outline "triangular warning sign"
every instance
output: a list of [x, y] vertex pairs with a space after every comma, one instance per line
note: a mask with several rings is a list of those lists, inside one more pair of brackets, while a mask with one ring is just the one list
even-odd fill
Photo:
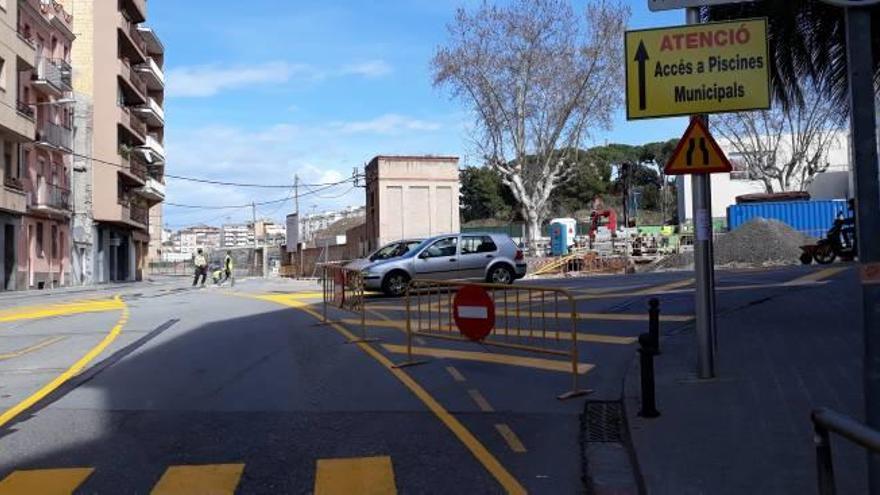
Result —
[[701, 119], [692, 119], [690, 124], [677, 146], [664, 170], [665, 174], [670, 175], [701, 174], [731, 172], [732, 166], [727, 158], [704, 124]]

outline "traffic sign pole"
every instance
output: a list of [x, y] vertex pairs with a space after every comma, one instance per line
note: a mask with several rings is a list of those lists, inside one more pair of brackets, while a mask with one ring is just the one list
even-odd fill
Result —
[[[711, 174], [692, 175], [692, 191], [694, 235], [696, 332], [698, 349], [698, 375], [700, 379], [715, 378], [715, 356], [717, 348], [715, 319], [714, 258], [712, 239]], [[688, 25], [700, 23], [700, 8], [693, 7], [686, 10], [686, 21]], [[692, 115], [693, 119], [701, 119], [708, 127], [708, 119], [706, 115]]]
[[[870, 9], [866, 7], [847, 7], [846, 14], [846, 30], [851, 114], [852, 154], [854, 161], [854, 175], [856, 206], [855, 211], [863, 313], [864, 351], [864, 387], [867, 425], [875, 429], [880, 429], [880, 172], [878, 168], [878, 161], [872, 51], [871, 44], [866, 42], [872, 32]], [[880, 456], [868, 453], [869, 494], [880, 494]]]

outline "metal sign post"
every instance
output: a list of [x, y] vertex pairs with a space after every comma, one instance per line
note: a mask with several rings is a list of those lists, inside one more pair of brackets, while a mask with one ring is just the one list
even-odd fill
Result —
[[[880, 429], [880, 173], [878, 169], [878, 147], [875, 108], [876, 96], [873, 79], [873, 63], [870, 39], [872, 34], [871, 11], [867, 8], [868, 2], [851, 2], [850, 5], [865, 5], [846, 9], [847, 62], [850, 94], [851, 133], [856, 205], [855, 211], [863, 311], [864, 350], [864, 381], [867, 425], [875, 429]], [[880, 456], [869, 454], [869, 494], [880, 494]]]
[[[695, 287], [696, 331], [698, 351], [698, 376], [702, 379], [715, 378], [715, 355], [717, 347], [715, 317], [714, 259], [712, 232], [711, 175], [707, 174], [692, 175], [692, 192], [694, 231]], [[700, 23], [699, 8], [688, 8], [686, 12], [686, 20], [688, 25]], [[691, 118], [702, 120], [704, 125], [708, 126], [708, 118], [704, 115], [695, 115]]]

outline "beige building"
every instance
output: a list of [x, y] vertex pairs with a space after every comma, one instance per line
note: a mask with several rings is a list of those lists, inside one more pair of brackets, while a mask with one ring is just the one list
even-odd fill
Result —
[[[151, 232], [158, 237], [161, 227], [161, 203], [164, 199], [164, 77], [163, 72], [164, 48], [153, 30], [143, 25], [146, 19], [146, 0], [72, 0], [72, 9], [77, 21], [77, 41], [73, 47], [74, 89], [77, 105], [77, 136], [75, 144], [77, 154], [92, 158], [76, 158], [75, 164], [74, 273], [81, 273], [81, 283], [137, 280], [141, 278], [148, 256], [158, 254], [160, 242], [153, 243], [153, 253], [149, 250]], [[151, 226], [151, 220], [160, 224]]]
[[373, 250], [386, 243], [403, 238], [417, 238], [460, 231], [459, 206], [459, 174], [457, 157], [431, 156], [377, 156], [366, 166], [366, 228], [367, 250]]
[[2, 164], [0, 171], [0, 291], [22, 288], [26, 285], [23, 273], [16, 269], [24, 254], [20, 252], [22, 223], [22, 217], [27, 211], [27, 199], [22, 178], [24, 173], [20, 161], [20, 145], [34, 141], [35, 129], [32, 108], [20, 101], [19, 73], [36, 69], [36, 45], [25, 37], [18, 22], [19, 12], [17, 0], [0, 1], [0, 62], [0, 160]]

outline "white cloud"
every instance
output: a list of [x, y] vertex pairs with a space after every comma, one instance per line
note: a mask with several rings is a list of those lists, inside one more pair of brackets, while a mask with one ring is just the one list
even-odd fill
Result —
[[354, 75], [372, 78], [384, 76], [392, 72], [392, 68], [390, 64], [383, 60], [372, 60], [353, 64], [345, 65], [339, 73], [343, 75]]
[[168, 74], [168, 92], [170, 96], [183, 97], [206, 97], [213, 96], [225, 90], [230, 90], [255, 85], [287, 83], [294, 76], [310, 79], [320, 78], [320, 74], [312, 68], [306, 65], [281, 62], [271, 62], [252, 66], [221, 67], [217, 65], [209, 65], [182, 67], [171, 69]]
[[358, 134], [362, 133], [385, 134], [387, 135], [398, 134], [405, 131], [421, 131], [425, 132], [438, 130], [442, 127], [439, 123], [413, 118], [397, 114], [385, 114], [373, 119], [361, 121], [341, 122], [336, 122], [330, 125], [332, 129], [344, 134]]
[[168, 95], [174, 97], [210, 97], [227, 90], [233, 90], [257, 85], [285, 84], [295, 80], [306, 82], [316, 82], [331, 76], [341, 77], [346, 76], [356, 76], [368, 78], [380, 77], [391, 72], [392, 68], [387, 62], [380, 60], [373, 60], [364, 62], [346, 65], [337, 70], [328, 72], [307, 64], [297, 64], [280, 61], [269, 62], [255, 65], [224, 66], [217, 64], [176, 67], [169, 70], [167, 76]]

